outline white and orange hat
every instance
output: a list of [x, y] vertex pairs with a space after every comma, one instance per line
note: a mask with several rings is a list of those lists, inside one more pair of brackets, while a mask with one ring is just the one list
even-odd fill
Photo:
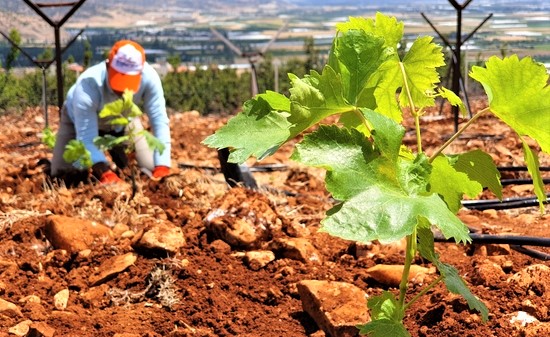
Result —
[[109, 54], [108, 61], [108, 79], [110, 87], [113, 91], [122, 92], [127, 89], [133, 91], [134, 93], [138, 91], [140, 84], [142, 71], [145, 61], [145, 53], [143, 47], [134, 41], [128, 40], [120, 40], [114, 44]]

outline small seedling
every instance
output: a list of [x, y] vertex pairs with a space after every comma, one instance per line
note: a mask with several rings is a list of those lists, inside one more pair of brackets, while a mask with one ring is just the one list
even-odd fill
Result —
[[[307, 131], [302, 141], [297, 144], [291, 158], [304, 164], [326, 170], [326, 188], [339, 203], [327, 212], [321, 230], [337, 237], [365, 243], [373, 241], [392, 242], [406, 238], [407, 245], [403, 271], [398, 297], [387, 291], [368, 300], [372, 321], [358, 327], [363, 335], [403, 337], [410, 336], [402, 323], [407, 308], [440, 282], [444, 282], [449, 291], [462, 295], [471, 309], [478, 311], [485, 322], [488, 318], [488, 309], [469, 289], [454, 267], [440, 261], [434, 249], [434, 228], [458, 243], [471, 242], [468, 229], [457, 216], [464, 195], [475, 198], [485, 187], [502, 199], [500, 175], [490, 156], [481, 149], [453, 155], [442, 153], [458, 136], [480, 117], [491, 112], [515, 130], [523, 143], [527, 165], [535, 183], [535, 191], [541, 202], [546, 199], [538, 165], [537, 153], [527, 145], [526, 136], [536, 141], [544, 152], [550, 152], [550, 89], [546, 85], [548, 78], [545, 67], [529, 58], [520, 59], [516, 56], [503, 59], [491, 57], [484, 68], [474, 67], [470, 76], [481, 83], [488, 95], [489, 107], [475, 115], [430, 157], [423, 152], [420, 121], [427, 108], [435, 106], [435, 97], [441, 97], [464, 109], [461, 100], [453, 92], [441, 87], [437, 68], [445, 65], [442, 49], [428, 36], [418, 37], [401, 60], [397, 50], [404, 33], [404, 23], [378, 12], [375, 19], [350, 17], [349, 21], [337, 24], [337, 34], [333, 42], [328, 61], [321, 73], [314, 71], [302, 78], [289, 73], [291, 84], [290, 97], [269, 90], [244, 103], [243, 110], [202, 143], [214, 148], [231, 148], [229, 162], [242, 163], [252, 156], [260, 160], [276, 152], [282, 145]], [[415, 296], [407, 298], [409, 269], [417, 253], [437, 267], [440, 276]], [[409, 148], [403, 142], [405, 131], [402, 121], [405, 112], [411, 113], [415, 123], [416, 148]], [[340, 121], [331, 125], [322, 124], [326, 117], [338, 115]]]
[[[133, 92], [129, 90], [125, 90], [121, 98], [105, 105], [99, 114], [99, 118], [103, 118], [108, 119], [108, 123], [114, 127], [122, 129], [127, 128], [127, 132], [124, 135], [116, 137], [111, 135], [100, 136], [96, 137], [93, 141], [96, 146], [102, 150], [106, 151], [119, 145], [126, 144], [125, 151], [128, 154], [134, 152], [136, 140], [143, 136], [151, 150], [156, 150], [162, 153], [165, 147], [163, 143], [146, 130], [133, 130], [131, 123], [134, 118], [139, 118], [143, 113], [139, 107], [133, 101]], [[90, 154], [81, 141], [75, 140], [71, 140], [67, 145], [63, 157], [68, 162], [77, 162], [81, 168], [90, 168], [92, 165]], [[136, 193], [137, 187], [135, 179], [134, 165], [131, 164], [132, 196]]]

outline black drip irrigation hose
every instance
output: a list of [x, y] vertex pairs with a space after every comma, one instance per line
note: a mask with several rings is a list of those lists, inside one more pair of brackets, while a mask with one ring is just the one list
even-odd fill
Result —
[[[500, 166], [502, 167], [497, 167], [498, 170], [502, 172], [519, 172], [528, 171], [527, 167], [525, 166]], [[550, 167], [548, 167], [542, 166], [544, 167], [539, 167], [539, 171], [550, 171]]]
[[[283, 164], [267, 164], [263, 165], [257, 165], [249, 167], [248, 170], [251, 172], [266, 172], [283, 171], [288, 169], [288, 166]], [[217, 167], [209, 166], [203, 166], [191, 164], [183, 163], [178, 163], [178, 167], [186, 169], [193, 168], [217, 172], [221, 171], [221, 169]]]
[[[482, 200], [466, 200], [462, 201], [462, 205], [468, 209], [481, 210], [493, 209], [498, 210], [529, 207], [534, 207], [540, 205], [537, 197], [520, 197], [516, 198], [509, 198], [501, 200], [496, 199]], [[547, 204], [550, 202], [547, 200], [542, 203]], [[547, 194], [547, 197], [550, 197], [550, 194]]]
[[[550, 260], [550, 254], [545, 253], [531, 248], [523, 247], [527, 246], [550, 247], [550, 238], [545, 238], [528, 236], [506, 235], [495, 235], [489, 234], [469, 233], [472, 240], [471, 244], [509, 244], [511, 249], [531, 257], [546, 261]], [[434, 236], [434, 242], [452, 243], [456, 242], [452, 238], [448, 239], [444, 238], [441, 234], [437, 233]]]
[[[533, 184], [533, 180], [531, 179], [503, 179], [501, 180], [501, 184], [502, 186], [511, 185], [522, 185]], [[550, 178], [543, 178], [542, 180], [543, 184], [550, 184]]]

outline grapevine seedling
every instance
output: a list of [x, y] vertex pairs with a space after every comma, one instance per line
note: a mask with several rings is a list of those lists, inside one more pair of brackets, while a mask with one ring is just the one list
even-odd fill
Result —
[[[488, 95], [489, 107], [475, 115], [430, 157], [423, 152], [420, 119], [428, 107], [435, 106], [435, 97], [441, 97], [464, 109], [462, 102], [453, 92], [441, 87], [437, 68], [445, 65], [442, 49], [429, 36], [418, 37], [401, 60], [397, 51], [405, 25], [394, 18], [378, 13], [374, 19], [352, 17], [347, 21], [338, 24], [328, 61], [321, 73], [314, 71], [302, 78], [289, 73], [291, 84], [290, 97], [271, 91], [257, 95], [243, 104], [243, 110], [202, 143], [214, 148], [231, 148], [229, 162], [242, 163], [250, 157], [262, 159], [274, 153], [286, 142], [307, 131], [302, 141], [296, 145], [291, 158], [304, 164], [326, 170], [326, 188], [339, 203], [328, 211], [320, 230], [347, 240], [393, 242], [406, 237], [407, 245], [403, 271], [398, 297], [387, 291], [368, 300], [372, 321], [358, 327], [361, 333], [373, 336], [410, 336], [402, 322], [408, 307], [438, 283], [443, 282], [451, 292], [462, 295], [471, 309], [478, 311], [484, 321], [488, 319], [488, 309], [469, 289], [454, 267], [441, 262], [434, 249], [434, 235], [432, 229], [437, 229], [446, 239], [453, 238], [458, 244], [471, 242], [467, 226], [456, 216], [464, 196], [475, 197], [486, 187], [501, 199], [502, 191], [499, 172], [489, 155], [481, 150], [451, 155], [442, 153], [454, 140], [480, 117], [491, 112], [514, 130], [523, 141], [527, 165], [535, 183], [535, 191], [541, 202], [546, 199], [539, 170], [537, 153], [528, 146], [524, 138], [529, 137], [536, 141], [544, 152], [550, 152], [550, 90], [546, 85], [548, 78], [545, 67], [529, 58], [520, 59], [516, 56], [503, 59], [491, 57], [484, 67], [474, 67], [470, 76], [482, 84]], [[437, 267], [440, 276], [407, 302], [408, 279], [410, 267], [417, 253]], [[408, 111], [414, 117], [416, 134], [416, 151], [404, 145], [403, 114]], [[339, 115], [339, 122], [331, 125], [322, 124], [323, 120], [332, 115]]]
[[[143, 113], [139, 107], [133, 101], [133, 91], [125, 90], [120, 99], [114, 101], [105, 105], [99, 114], [99, 118], [103, 118], [108, 119], [108, 124], [121, 129], [128, 128], [124, 135], [116, 137], [112, 135], [98, 136], [93, 141], [96, 146], [102, 150], [106, 151], [119, 145], [126, 144], [125, 151], [128, 154], [134, 152], [136, 140], [141, 137], [144, 137], [150, 150], [156, 150], [162, 153], [165, 147], [163, 143], [146, 130], [135, 131], [131, 123], [134, 118], [139, 118]], [[79, 162], [80, 166], [87, 168], [92, 166], [91, 158], [90, 154], [81, 141], [75, 140], [71, 140], [67, 145], [64, 154], [64, 159], [69, 162]], [[132, 196], [136, 194], [137, 188], [135, 177], [134, 168], [131, 164]]]
[[46, 145], [48, 148], [53, 149], [55, 145], [56, 139], [56, 137], [54, 133], [51, 129], [50, 127], [45, 127], [42, 132], [42, 136], [41, 139], [42, 143]]

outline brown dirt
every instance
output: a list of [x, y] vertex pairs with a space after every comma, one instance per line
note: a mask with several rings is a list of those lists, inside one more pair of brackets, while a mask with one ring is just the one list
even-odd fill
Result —
[[[100, 337], [126, 333], [130, 336], [322, 336], [316, 324], [303, 310], [296, 288], [297, 281], [309, 279], [345, 281], [364, 289], [370, 296], [383, 290], [398, 291], [380, 284], [368, 277], [364, 269], [379, 264], [403, 263], [402, 251], [375, 250], [367, 257], [355, 257], [354, 244], [317, 231], [326, 210], [332, 206], [330, 197], [324, 189], [322, 172], [303, 167], [288, 160], [290, 146], [265, 161], [288, 165], [285, 171], [253, 173], [263, 190], [228, 189], [220, 172], [205, 168], [218, 166], [216, 151], [201, 146], [200, 142], [225, 121], [219, 117], [201, 117], [193, 112], [172, 114], [174, 163], [190, 164], [196, 167], [176, 169], [174, 175], [159, 183], [139, 177], [140, 190], [134, 199], [110, 194], [108, 188], [91, 184], [70, 188], [47, 184], [38, 160], [51, 157], [50, 151], [40, 142], [39, 133], [44, 126], [42, 112], [31, 108], [21, 116], [2, 116], [0, 139], [0, 298], [16, 304], [21, 308], [23, 317], [0, 313], [0, 336], [7, 335], [8, 329], [25, 319], [45, 323], [55, 329], [55, 336]], [[525, 309], [525, 300], [531, 300], [532, 310], [541, 321], [550, 321], [548, 296], [519, 292], [504, 280], [527, 266], [544, 262], [514, 251], [496, 257], [488, 256], [480, 246], [460, 246], [437, 242], [436, 249], [444, 261], [456, 266], [475, 294], [489, 306], [490, 321], [484, 325], [477, 314], [469, 310], [465, 302], [438, 285], [407, 311], [405, 323], [413, 336], [524, 336], [510, 322], [510, 315]], [[137, 231], [151, 217], [167, 219], [182, 228], [187, 243], [179, 253], [170, 257], [140, 253], [135, 264], [101, 286], [90, 287], [87, 279], [106, 258], [132, 251], [131, 238], [118, 237], [93, 247], [90, 256], [72, 255], [53, 249], [44, 236], [47, 215], [52, 213], [97, 221], [111, 226], [122, 223]], [[305, 236], [322, 255], [322, 263], [306, 263], [279, 256], [264, 268], [256, 271], [249, 269], [240, 256], [245, 248], [233, 247], [215, 237], [206, 230], [205, 217], [223, 204], [262, 214], [273, 211], [282, 225], [279, 230], [268, 234], [260, 246], [279, 236]], [[485, 233], [510, 233], [550, 237], [550, 217], [539, 215], [537, 207], [494, 211], [461, 210], [459, 215], [468, 225]], [[502, 125], [489, 116], [459, 140], [452, 151], [463, 151], [481, 146], [491, 152], [498, 165], [524, 165], [518, 140]], [[116, 296], [116, 289], [136, 293], [145, 289], [152, 270], [160, 266], [172, 276], [178, 302], [170, 308], [163, 306], [153, 294], [136, 300], [124, 300]], [[451, 114], [432, 112], [422, 130], [427, 153], [444, 142], [453, 129]], [[489, 261], [505, 266], [503, 275], [487, 279], [479, 276], [479, 266]], [[70, 290], [69, 304], [64, 311], [55, 310], [53, 295], [65, 288]], [[532, 191], [517, 186], [505, 188], [505, 197], [531, 195]], [[31, 294], [41, 298], [40, 304], [20, 300]], [[52, 110], [50, 123], [55, 130], [57, 112]], [[413, 132], [407, 132], [407, 142], [414, 148]], [[422, 289], [421, 285], [411, 286], [410, 297]], [[549, 166], [548, 156], [542, 156], [540, 165]], [[476, 111], [484, 105], [483, 101], [473, 104]], [[428, 266], [427, 262], [417, 259], [417, 263]], [[488, 192], [482, 197], [493, 198]]]

